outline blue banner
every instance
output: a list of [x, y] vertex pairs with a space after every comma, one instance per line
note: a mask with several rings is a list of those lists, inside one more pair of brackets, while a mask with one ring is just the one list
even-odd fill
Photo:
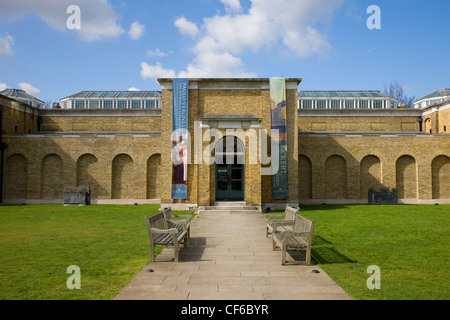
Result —
[[173, 79], [173, 123], [172, 146], [172, 165], [173, 169], [172, 180], [172, 199], [187, 199], [187, 167], [188, 145], [188, 101], [189, 79]]

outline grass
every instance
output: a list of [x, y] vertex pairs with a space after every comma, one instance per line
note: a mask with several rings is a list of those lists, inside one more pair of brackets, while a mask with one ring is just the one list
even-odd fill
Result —
[[[366, 205], [347, 206], [343, 205], [320, 205], [318, 206], [304, 206], [305, 211], [299, 213], [307, 218], [316, 220], [316, 225], [312, 248], [312, 258], [324, 271], [355, 299], [380, 300], [446, 300], [450, 298], [450, 205], [431, 206], [423, 205], [370, 206]], [[367, 274], [367, 268], [372, 265], [379, 266], [381, 273], [381, 290], [368, 290], [366, 283], [371, 274]]]
[[[59, 205], [27, 206], [0, 206], [0, 300], [110, 300], [149, 262], [149, 243], [143, 216], [158, 213], [158, 205], [66, 207]], [[324, 271], [355, 299], [398, 300], [413, 300], [450, 299], [449, 239], [450, 205], [430, 206], [421, 205], [371, 206], [320, 205], [316, 206], [305, 206], [301, 214], [310, 219], [316, 219], [316, 229], [313, 241], [312, 258]], [[81, 272], [81, 290], [68, 290], [66, 282], [71, 275], [65, 272], [70, 265], [79, 265]], [[369, 290], [365, 284], [368, 278], [367, 267], [377, 265], [381, 271], [381, 290]]]
[[[102, 300], [112, 299], [149, 261], [149, 241], [143, 217], [158, 213], [159, 205], [66, 207], [59, 205], [42, 205], [38, 206], [0, 206], [0, 300], [7, 300], [73, 300], [87, 300], [91, 299]], [[78, 265], [81, 272], [81, 290], [68, 290], [66, 283], [71, 274], [66, 273], [70, 265]]]

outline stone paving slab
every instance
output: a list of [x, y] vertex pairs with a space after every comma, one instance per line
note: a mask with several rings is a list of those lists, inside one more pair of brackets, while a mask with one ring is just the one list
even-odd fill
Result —
[[[199, 214], [191, 223], [191, 237], [188, 247], [180, 249], [178, 265], [173, 262], [173, 248], [164, 248], [161, 254], [156, 257], [156, 261], [147, 265], [114, 299], [119, 300], [315, 300], [351, 300], [350, 296], [330, 278], [323, 270], [316, 266], [298, 265], [281, 266], [281, 251], [272, 251], [272, 240], [265, 237], [265, 218], [259, 213], [231, 214], [224, 212], [212, 212]], [[305, 256], [297, 254], [290, 256], [301, 260]], [[321, 273], [311, 273], [316, 269]], [[151, 273], [146, 271], [153, 268]]]

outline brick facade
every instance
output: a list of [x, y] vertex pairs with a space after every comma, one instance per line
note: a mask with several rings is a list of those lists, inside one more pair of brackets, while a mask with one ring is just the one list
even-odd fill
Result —
[[[258, 156], [256, 162], [251, 161], [253, 153], [262, 151], [258, 139], [256, 145], [248, 133], [265, 131], [271, 133], [269, 79], [190, 79], [188, 128], [191, 135], [191, 162], [188, 166], [188, 200], [171, 200], [172, 162], [172, 79], [160, 79], [162, 90], [162, 110], [39, 110], [0, 96], [0, 102], [3, 107], [3, 142], [9, 146], [5, 151], [4, 203], [33, 203], [62, 202], [63, 191], [91, 187], [93, 203], [144, 203], [153, 202], [182, 207], [212, 205], [215, 201], [215, 166], [205, 162], [206, 148], [218, 142], [211, 134], [219, 131], [222, 137], [231, 131], [245, 144], [245, 174], [244, 199], [248, 205], [276, 208], [286, 204], [335, 202], [344, 203], [367, 203], [368, 190], [396, 189], [402, 202], [450, 202], [450, 108], [442, 108], [424, 113], [419, 110], [297, 110], [297, 86], [301, 79], [287, 79], [287, 100], [289, 199], [276, 201], [272, 200], [272, 176], [260, 174], [265, 167]], [[202, 162], [196, 163], [196, 142], [202, 152]], [[424, 118], [424, 133], [419, 132], [419, 116]], [[38, 116], [42, 121], [38, 126]]]

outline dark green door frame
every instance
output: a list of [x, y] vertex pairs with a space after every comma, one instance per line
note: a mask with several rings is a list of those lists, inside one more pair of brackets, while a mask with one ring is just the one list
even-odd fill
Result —
[[244, 186], [245, 182], [244, 175], [244, 165], [240, 164], [215, 164], [215, 179], [216, 201], [240, 201], [244, 200]]

